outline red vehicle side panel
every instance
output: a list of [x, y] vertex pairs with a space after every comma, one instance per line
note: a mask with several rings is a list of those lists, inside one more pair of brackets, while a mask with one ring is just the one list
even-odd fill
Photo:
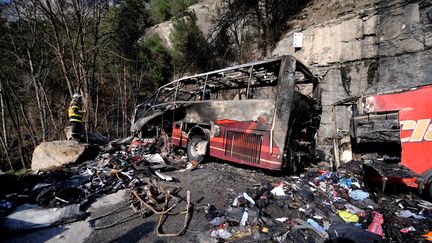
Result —
[[418, 174], [422, 175], [428, 170], [432, 169], [432, 104], [432, 86], [427, 86], [413, 90], [397, 93], [372, 96], [367, 98], [372, 103], [374, 112], [398, 110], [401, 128], [400, 137], [401, 137], [402, 153], [401, 163]]
[[[228, 120], [221, 120], [214, 122], [219, 128], [219, 135], [210, 137], [209, 150], [210, 148], [210, 156], [237, 163], [273, 170], [280, 170], [282, 166], [280, 152], [278, 148], [274, 143], [270, 147], [270, 127], [258, 118], [259, 122], [244, 122]], [[247, 157], [247, 154], [240, 154], [240, 156], [231, 156], [227, 151], [227, 143], [225, 135], [228, 131], [241, 133], [244, 137], [253, 134], [258, 136], [262, 139], [259, 153], [259, 162], [255, 163], [241, 158], [243, 157]], [[173, 145], [184, 147], [187, 147], [187, 134], [174, 125], [173, 129], [173, 133], [171, 141]], [[237, 142], [234, 145], [241, 149], [246, 149], [248, 145]], [[273, 153], [269, 153], [272, 146]]]

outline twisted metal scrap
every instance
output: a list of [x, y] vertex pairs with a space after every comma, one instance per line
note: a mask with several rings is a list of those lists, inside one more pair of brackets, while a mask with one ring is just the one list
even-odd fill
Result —
[[[190, 201], [190, 191], [187, 191], [186, 208], [183, 212], [176, 213], [179, 214], [185, 214], [184, 222], [183, 227], [179, 232], [175, 233], [161, 233], [161, 231], [162, 225], [165, 219], [167, 214], [160, 214], [157, 229], [157, 235], [160, 237], [172, 237], [181, 235], [186, 229], [188, 224], [189, 218]], [[167, 197], [165, 203], [164, 207], [165, 209], [168, 205], [168, 201]]]
[[[145, 201], [136, 190], [132, 190], [132, 194], [140, 203], [146, 207], [155, 214], [159, 215], [159, 219], [157, 227], [157, 235], [160, 237], [169, 237], [178, 236], [182, 234], [186, 230], [189, 220], [190, 215], [189, 210], [191, 206], [190, 197], [190, 191], [187, 191], [186, 203], [186, 207], [184, 211], [171, 213], [170, 211], [178, 204], [179, 200], [169, 192], [159, 186], [155, 183], [158, 190], [161, 194], [156, 198], [160, 199], [164, 198], [163, 206], [161, 210], [156, 209], [155, 207]], [[167, 217], [167, 215], [179, 215], [184, 213], [184, 219], [183, 228], [179, 232], [175, 233], [162, 233], [161, 228]], [[148, 189], [146, 194], [146, 196], [154, 202], [158, 202], [157, 201], [155, 197]], [[174, 199], [175, 203], [169, 207], [169, 201]]]

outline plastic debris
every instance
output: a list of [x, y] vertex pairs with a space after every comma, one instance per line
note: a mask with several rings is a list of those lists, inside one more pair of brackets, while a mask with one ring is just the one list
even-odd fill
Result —
[[160, 154], [150, 154], [146, 155], [141, 156], [146, 160], [152, 163], [165, 163], [165, 161]]
[[369, 197], [369, 193], [365, 192], [361, 190], [354, 190], [350, 192], [349, 191], [349, 196], [355, 200], [360, 201], [365, 199]]
[[374, 217], [372, 223], [369, 225], [368, 230], [368, 231], [376, 234], [382, 236], [380, 237], [384, 237], [384, 234], [382, 226], [381, 226], [384, 222], [384, 220], [382, 214], [379, 213], [374, 211], [373, 214]]
[[272, 194], [278, 196], [284, 196], [286, 195], [284, 190], [283, 187], [284, 186], [280, 186], [273, 188], [271, 191]]
[[243, 196], [250, 204], [255, 205], [255, 201], [245, 192], [244, 191]]
[[409, 210], [403, 210], [400, 212], [395, 214], [398, 216], [403, 218], [407, 218], [414, 217], [416, 219], [426, 219], [426, 218], [420, 215], [418, 215], [414, 213]]
[[364, 217], [366, 216], [366, 212], [364, 210], [360, 209], [359, 208], [354, 206], [355, 205], [348, 204], [346, 204], [344, 205], [347, 211], [353, 214], [355, 214], [360, 217]]
[[246, 208], [245, 207], [243, 215], [241, 219], [240, 224], [242, 226], [246, 226], [247, 220], [248, 222], [249, 210]]
[[352, 186], [352, 179], [350, 178], [341, 178], [340, 180], [339, 178], [339, 183], [337, 183], [347, 189], [350, 188], [351, 184]]
[[410, 232], [414, 232], [417, 230], [412, 226], [408, 227], [406, 227], [401, 229], [400, 232], [405, 233], [405, 234]]
[[[227, 192], [231, 201], [227, 199], [225, 209], [217, 208], [213, 205], [195, 203], [204, 208], [206, 223], [202, 230], [208, 230], [206, 235], [223, 240], [264, 241], [296, 242], [300, 239], [309, 239], [313, 241], [333, 240], [337, 236], [364, 242], [379, 241], [385, 233], [386, 239], [397, 242], [418, 237], [429, 230], [429, 221], [423, 219], [431, 217], [432, 204], [418, 199], [413, 195], [387, 195], [379, 191], [370, 198], [360, 174], [353, 173], [349, 167], [356, 161], [347, 164], [337, 172], [331, 172], [314, 167], [307, 168], [300, 176], [286, 176], [282, 182], [277, 178], [272, 181], [252, 182], [250, 188], [236, 187], [228, 182]], [[160, 236], [178, 235], [185, 231], [186, 222], [178, 232], [165, 234], [160, 225], [173, 214], [177, 214], [187, 222], [189, 216], [187, 204], [184, 211], [173, 209], [185, 204], [184, 196], [177, 195], [182, 188], [176, 187], [172, 188], [173, 183], [159, 182], [174, 180], [167, 171], [186, 167], [187, 161], [184, 155], [172, 155], [162, 152], [156, 140], [146, 143], [144, 139], [135, 138], [134, 145], [118, 144], [100, 154], [95, 161], [88, 161], [55, 180], [39, 180], [28, 188], [29, 197], [44, 206], [61, 208], [76, 203], [85, 203], [88, 198], [99, 193], [111, 193], [126, 187], [132, 192], [130, 203], [136, 217], [149, 217], [153, 215], [159, 218], [157, 230]], [[7, 213], [13, 209], [7, 202], [13, 203], [12, 207], [16, 205], [15, 201], [3, 196], [0, 201], [0, 209]], [[94, 229], [101, 229], [116, 225], [111, 223]], [[397, 219], [397, 215], [401, 217], [409, 217], [409, 220]], [[163, 187], [157, 183], [170, 184], [170, 187]], [[38, 172], [44, 176], [48, 172]], [[344, 222], [352, 222], [348, 227]], [[217, 202], [219, 207], [223, 200]], [[116, 220], [117, 224], [124, 221]], [[165, 200], [171, 202], [166, 205]]]
[[237, 196], [239, 197], [236, 197], [233, 201], [232, 205], [233, 207], [237, 207], [239, 203], [239, 198], [242, 196]]
[[173, 177], [166, 175], [158, 171], [155, 171], [155, 174], [161, 179], [167, 181], [173, 181]]
[[312, 219], [308, 219], [307, 222], [308, 223], [313, 227], [319, 231], [319, 232], [324, 233], [327, 231], [315, 221]]
[[274, 220], [281, 222], [281, 223], [289, 221], [288, 220], [288, 218], [284, 217], [282, 218], [277, 218]]
[[225, 239], [225, 240], [229, 239], [232, 235], [228, 230], [224, 229], [216, 229], [211, 232], [210, 236], [214, 238], [218, 238]]
[[339, 210], [337, 211], [339, 216], [346, 222], [355, 223], [359, 221], [359, 217], [355, 214], [353, 214], [347, 211]]
[[225, 217], [217, 217], [210, 221], [210, 224], [214, 226], [220, 225], [224, 223], [225, 223]]

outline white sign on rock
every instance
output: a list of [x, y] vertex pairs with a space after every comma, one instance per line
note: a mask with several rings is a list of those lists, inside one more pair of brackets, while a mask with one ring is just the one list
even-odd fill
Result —
[[294, 48], [302, 48], [303, 46], [303, 33], [299, 32], [295, 32], [293, 36], [293, 44]]

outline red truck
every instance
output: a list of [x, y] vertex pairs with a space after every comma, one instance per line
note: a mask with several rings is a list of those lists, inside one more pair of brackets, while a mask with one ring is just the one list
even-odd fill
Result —
[[[392, 153], [400, 153], [400, 160], [397, 166], [400, 171], [402, 166], [415, 173], [406, 173], [402, 176], [394, 175], [401, 181], [408, 186], [418, 188], [421, 193], [426, 189], [425, 193], [432, 197], [432, 106], [428, 103], [432, 101], [432, 85], [412, 88], [358, 97], [354, 99], [339, 102], [335, 105], [345, 105], [350, 104], [352, 114], [350, 128], [352, 147], [354, 153], [363, 153], [365, 147], [380, 150], [381, 154]], [[394, 163], [388, 163], [382, 168], [377, 168], [385, 174], [389, 167], [396, 166]]]

